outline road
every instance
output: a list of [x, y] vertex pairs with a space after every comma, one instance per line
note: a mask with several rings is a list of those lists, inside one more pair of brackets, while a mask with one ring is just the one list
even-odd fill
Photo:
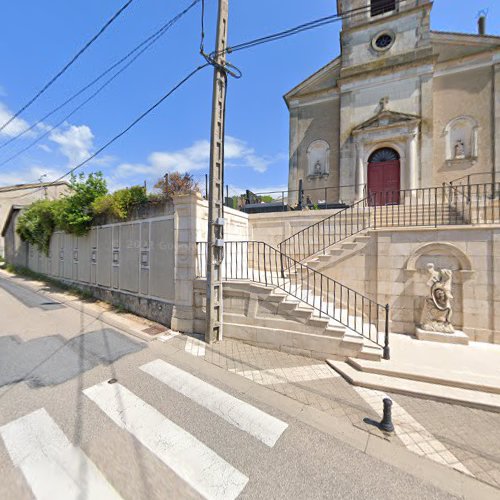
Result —
[[368, 455], [280, 410], [279, 405], [265, 404], [242, 392], [240, 376], [229, 374], [221, 380], [215, 367], [208, 371], [201, 359], [157, 341], [144, 342], [108, 325], [86, 313], [84, 304], [79, 311], [25, 286], [22, 281], [1, 274], [0, 282], [0, 499], [77, 499], [252, 498], [271, 498], [442, 499], [454, 497], [402, 471]]

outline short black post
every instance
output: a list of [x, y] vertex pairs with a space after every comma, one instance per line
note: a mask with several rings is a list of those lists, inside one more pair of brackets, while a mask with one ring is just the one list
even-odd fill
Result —
[[393, 404], [392, 400], [388, 398], [383, 398], [383, 418], [380, 424], [380, 429], [386, 432], [394, 432], [394, 426], [392, 420], [392, 404]]
[[389, 323], [390, 307], [388, 303], [385, 307], [385, 333], [384, 338], [383, 359], [386, 360], [390, 360], [389, 334]]

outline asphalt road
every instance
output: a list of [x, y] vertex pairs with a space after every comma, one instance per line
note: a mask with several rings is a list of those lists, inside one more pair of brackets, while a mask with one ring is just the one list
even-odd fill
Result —
[[90, 499], [241, 498], [444, 499], [453, 497], [332, 437], [281, 412], [279, 408], [258, 402], [238, 390], [238, 376], [221, 381], [197, 369], [198, 359], [182, 351], [173, 354], [162, 342], [144, 342], [108, 326], [93, 317], [30, 290], [19, 281], [0, 276], [0, 475], [0, 499]]

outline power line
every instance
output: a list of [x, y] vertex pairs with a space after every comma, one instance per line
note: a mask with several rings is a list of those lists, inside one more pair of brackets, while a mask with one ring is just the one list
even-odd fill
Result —
[[[230, 53], [254, 47], [263, 44], [272, 42], [284, 38], [295, 35], [299, 33], [327, 25], [354, 16], [365, 13], [371, 10], [371, 5], [366, 5], [366, 6], [353, 9], [333, 15], [323, 17], [273, 34], [261, 37], [242, 43], [227, 47], [224, 52]], [[401, 4], [409, 0], [395, 0], [395, 5]], [[386, 5], [393, 5], [392, 1], [388, 0]], [[210, 57], [214, 57], [217, 53], [213, 53]]]
[[[99, 94], [113, 81], [131, 65], [147, 50], [163, 36], [168, 30], [171, 27], [186, 13], [201, 0], [195, 0], [189, 7], [170, 21], [157, 33], [155, 37], [149, 37], [149, 43], [142, 48], [127, 64], [118, 70], [112, 77], [107, 80], [94, 92], [91, 95], [55, 124], [48, 129], [41, 135], [31, 142], [25, 147], [19, 150], [19, 151], [0, 162], [0, 166], [2, 166], [23, 154], [41, 141], [71, 117]], [[36, 124], [31, 127], [32, 129]], [[63, 106], [61, 105], [59, 109]]]
[[87, 90], [93, 86], [108, 74], [140, 50], [140, 55], [145, 51], [140, 49], [147, 45], [146, 49], [155, 43], [175, 24], [197, 4], [202, 0], [194, 0], [188, 7], [164, 24], [156, 31], [144, 40], [120, 59], [114, 63], [103, 72], [90, 82], [62, 103], [35, 122], [30, 126], [0, 145], [0, 150], [32, 130], [41, 123], [71, 102]]
[[77, 60], [106, 30], [134, 0], [128, 0], [104, 25], [83, 47], [83, 48], [79, 50], [63, 68], [53, 77], [24, 105], [5, 122], [0, 128], [0, 132], [6, 128], [9, 124], [29, 107], [59, 79]]
[[18, 198], [34, 194], [41, 189], [44, 189], [60, 181], [85, 165], [100, 154], [129, 131], [160, 105], [177, 90], [191, 79], [196, 74], [201, 70], [210, 65], [206, 63], [199, 66], [193, 70], [151, 106], [134, 120], [124, 129], [107, 142], [96, 151], [64, 174], [53, 181], [34, 191], [17, 197]]

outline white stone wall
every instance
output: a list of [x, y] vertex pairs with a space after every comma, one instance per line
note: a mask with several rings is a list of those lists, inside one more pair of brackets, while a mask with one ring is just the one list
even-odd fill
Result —
[[428, 292], [426, 264], [432, 262], [439, 268], [450, 268], [453, 272], [453, 324], [458, 329], [462, 329], [473, 340], [500, 344], [500, 228], [496, 227], [456, 227], [432, 229], [384, 229], [370, 232], [371, 239], [361, 248], [322, 270], [327, 275], [383, 304], [391, 305], [391, 332], [413, 334], [419, 321], [424, 299]]
[[339, 209], [332, 209], [330, 210], [310, 210], [283, 212], [252, 214], [248, 215], [249, 235], [251, 240], [258, 241], [262, 241], [276, 247], [282, 241], [301, 230], [334, 214], [340, 211]]

